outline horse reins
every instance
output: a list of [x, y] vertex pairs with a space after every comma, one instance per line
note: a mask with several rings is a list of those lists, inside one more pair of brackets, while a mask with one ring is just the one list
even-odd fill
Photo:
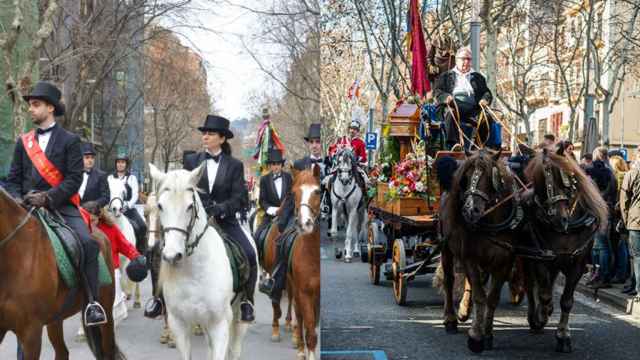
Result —
[[28, 211], [27, 213], [21, 221], [13, 231], [4, 238], [4, 239], [0, 240], [0, 248], [1, 248], [6, 244], [20, 231], [22, 227], [24, 227], [30, 218], [35, 208], [36, 207], [31, 207]]

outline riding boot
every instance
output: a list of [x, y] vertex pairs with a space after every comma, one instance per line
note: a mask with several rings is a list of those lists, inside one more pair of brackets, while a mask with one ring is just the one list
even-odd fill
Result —
[[254, 309], [254, 297], [255, 285], [257, 278], [257, 265], [251, 267], [250, 271], [250, 275], [244, 290], [244, 296], [243, 300], [240, 305], [241, 315], [241, 321], [248, 322], [252, 322], [255, 320]]
[[89, 302], [84, 312], [85, 325], [89, 327], [107, 323], [107, 317], [104, 308], [99, 304], [97, 300], [99, 296], [98, 271], [98, 260], [97, 256], [88, 256], [85, 260], [85, 269], [84, 273], [88, 289], [87, 288]]

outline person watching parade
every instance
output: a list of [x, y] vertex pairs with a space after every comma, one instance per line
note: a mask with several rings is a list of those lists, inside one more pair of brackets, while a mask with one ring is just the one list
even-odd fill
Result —
[[64, 221], [77, 235], [83, 248], [85, 257], [80, 274], [85, 280], [88, 303], [83, 313], [86, 326], [96, 326], [107, 322], [107, 316], [104, 309], [97, 300], [98, 296], [98, 261], [99, 245], [90, 235], [88, 224], [83, 218], [79, 209], [80, 200], [77, 194], [83, 179], [83, 165], [80, 136], [68, 131], [56, 122], [55, 117], [64, 115], [65, 109], [61, 101], [61, 92], [54, 84], [40, 81], [34, 87], [31, 93], [22, 98], [29, 103], [29, 112], [36, 129], [24, 134], [17, 140], [7, 182], [9, 192], [23, 205], [56, 211]]

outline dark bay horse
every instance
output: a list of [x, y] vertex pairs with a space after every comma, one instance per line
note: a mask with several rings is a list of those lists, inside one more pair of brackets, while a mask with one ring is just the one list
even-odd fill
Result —
[[563, 155], [561, 148], [556, 154], [545, 150], [534, 157], [525, 170], [525, 175], [529, 181], [533, 183], [533, 193], [527, 196], [526, 216], [531, 227], [531, 236], [535, 237], [542, 247], [552, 251], [555, 256], [554, 260], [545, 262], [525, 260], [528, 301], [529, 305], [528, 318], [530, 328], [536, 332], [541, 332], [546, 324], [553, 310], [552, 298], [554, 283], [560, 271], [565, 275], [565, 285], [560, 299], [561, 315], [556, 334], [556, 352], [572, 352], [572, 347], [568, 322], [574, 299], [574, 291], [583, 273], [593, 245], [593, 237], [599, 226], [606, 226], [608, 209], [596, 186], [587, 176], [575, 161]]
[[313, 170], [293, 171], [294, 181], [292, 192], [295, 197], [295, 209], [296, 225], [298, 229], [298, 235], [293, 246], [291, 270], [287, 275], [288, 288], [292, 293], [297, 326], [293, 329], [298, 338], [298, 357], [305, 356], [309, 360], [314, 360], [317, 343], [317, 335], [316, 330], [319, 320], [320, 294], [320, 232], [319, 221], [321, 196], [320, 181], [320, 169], [315, 165]]
[[[46, 326], [49, 339], [54, 348], [57, 360], [69, 359], [69, 353], [64, 341], [63, 328], [63, 320], [79, 312], [85, 302], [84, 290], [78, 290], [71, 305], [63, 314], [59, 314], [70, 291], [59, 275], [53, 248], [44, 228], [35, 217], [31, 215], [14, 200], [4, 189], [0, 188], [0, 343], [7, 331], [14, 331], [22, 347], [25, 360], [36, 360], [40, 358], [43, 326]], [[113, 267], [109, 241], [103, 235], [94, 237], [98, 242], [112, 276], [112, 285], [101, 287], [99, 301], [104, 308], [108, 318], [108, 322], [98, 327], [85, 329], [91, 350], [97, 359], [125, 359], [115, 341], [112, 312], [114, 300]]]
[[[523, 212], [516, 194], [517, 190], [513, 176], [500, 159], [500, 153], [494, 153], [483, 149], [467, 158], [455, 173], [452, 189], [447, 196], [441, 209], [442, 229], [445, 243], [443, 247], [441, 259], [444, 273], [444, 287], [445, 293], [444, 320], [447, 333], [457, 333], [457, 319], [453, 307], [454, 258], [462, 264], [466, 276], [470, 284], [474, 315], [473, 322], [468, 334], [468, 348], [474, 352], [479, 352], [493, 347], [493, 318], [503, 284], [510, 277], [515, 258], [513, 250], [513, 240], [520, 230], [523, 217]], [[485, 291], [484, 281], [485, 275], [490, 275], [489, 292]]]

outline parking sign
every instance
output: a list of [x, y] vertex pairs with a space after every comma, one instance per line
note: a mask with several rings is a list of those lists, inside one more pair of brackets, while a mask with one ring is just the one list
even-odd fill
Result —
[[366, 148], [370, 150], [375, 150], [377, 147], [377, 133], [373, 132], [370, 132], [366, 133]]

